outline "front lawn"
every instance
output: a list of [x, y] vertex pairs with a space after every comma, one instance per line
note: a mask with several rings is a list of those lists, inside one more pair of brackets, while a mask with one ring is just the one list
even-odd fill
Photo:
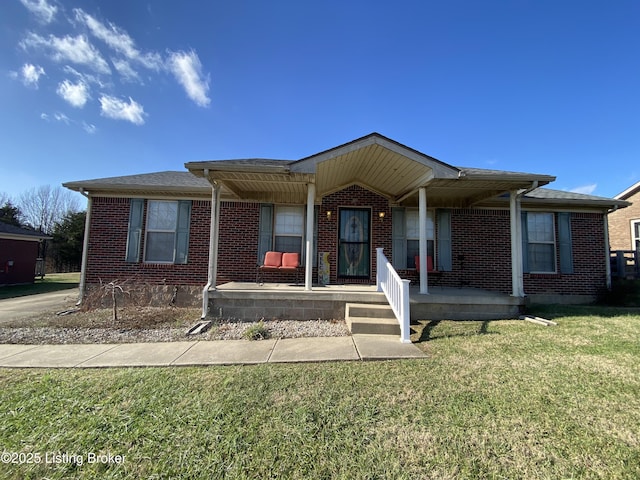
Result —
[[18, 285], [0, 286], [0, 300], [4, 299], [36, 294], [52, 292], [67, 289], [77, 288], [79, 283], [80, 273], [54, 273], [48, 274], [43, 278], [36, 278], [34, 284], [22, 285]]
[[[5, 452], [39, 455], [40, 463], [20, 464], [0, 463], [0, 478], [16, 479], [31, 478], [348, 478], [640, 478], [640, 314], [628, 311], [567, 309], [543, 312], [558, 323], [558, 327], [544, 327], [521, 321], [471, 322], [425, 322], [417, 326], [414, 338], [430, 354], [427, 360], [190, 368], [83, 370], [0, 370], [0, 444]], [[87, 463], [90, 454], [124, 456], [123, 463]]]

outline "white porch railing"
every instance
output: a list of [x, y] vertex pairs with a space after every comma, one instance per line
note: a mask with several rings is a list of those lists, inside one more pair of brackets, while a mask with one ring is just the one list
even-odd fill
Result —
[[400, 325], [402, 343], [411, 343], [410, 336], [410, 313], [409, 288], [410, 280], [402, 280], [386, 257], [383, 252], [383, 248], [376, 248], [377, 256], [377, 266], [376, 283], [378, 292], [383, 291]]

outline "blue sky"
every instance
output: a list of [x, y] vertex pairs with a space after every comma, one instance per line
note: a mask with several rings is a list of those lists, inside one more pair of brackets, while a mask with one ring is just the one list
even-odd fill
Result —
[[297, 160], [375, 131], [452, 165], [551, 174], [558, 177], [551, 187], [612, 197], [640, 179], [640, 1], [542, 0], [293, 1], [263, 0], [156, 2], [121, 0], [3, 0], [0, 5], [0, 122], [0, 191], [13, 196], [43, 184], [165, 170], [181, 170], [188, 161], [259, 157]]

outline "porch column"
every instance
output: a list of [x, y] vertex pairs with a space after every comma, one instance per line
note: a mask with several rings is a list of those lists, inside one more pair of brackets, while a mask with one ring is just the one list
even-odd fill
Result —
[[315, 184], [310, 182], [307, 186], [307, 201], [306, 224], [306, 253], [305, 276], [305, 290], [312, 290], [313, 266], [313, 250], [314, 214], [315, 192]]
[[511, 244], [512, 283], [512, 296], [517, 297], [524, 297], [523, 276], [522, 228], [521, 221], [521, 210], [520, 197], [519, 192], [515, 190], [510, 192], [510, 222]]
[[80, 305], [84, 300], [86, 284], [86, 275], [88, 255], [88, 248], [90, 232], [91, 213], [93, 201], [92, 196], [88, 195], [81, 189], [81, 193], [87, 197], [87, 205], [83, 243], [81, 266], [81, 271], [79, 283], [79, 296], [76, 305]]
[[426, 232], [427, 228], [427, 203], [426, 188], [422, 186], [419, 190], [419, 239], [420, 273], [420, 294], [428, 294], [428, 264], [427, 259], [428, 253]]
[[[216, 182], [212, 182], [210, 230], [209, 258], [208, 267], [208, 281], [203, 290], [202, 318], [206, 317], [208, 313], [209, 301], [209, 288], [216, 290], [217, 269], [219, 226], [221, 185], [217, 184]], [[208, 178], [208, 171], [206, 175]]]

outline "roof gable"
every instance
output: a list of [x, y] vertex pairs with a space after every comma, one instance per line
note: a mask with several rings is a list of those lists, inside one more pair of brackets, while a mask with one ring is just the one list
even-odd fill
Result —
[[623, 200], [627, 200], [633, 196], [637, 193], [640, 192], [640, 181], [639, 181], [633, 185], [625, 190], [614, 197], [616, 199]]

